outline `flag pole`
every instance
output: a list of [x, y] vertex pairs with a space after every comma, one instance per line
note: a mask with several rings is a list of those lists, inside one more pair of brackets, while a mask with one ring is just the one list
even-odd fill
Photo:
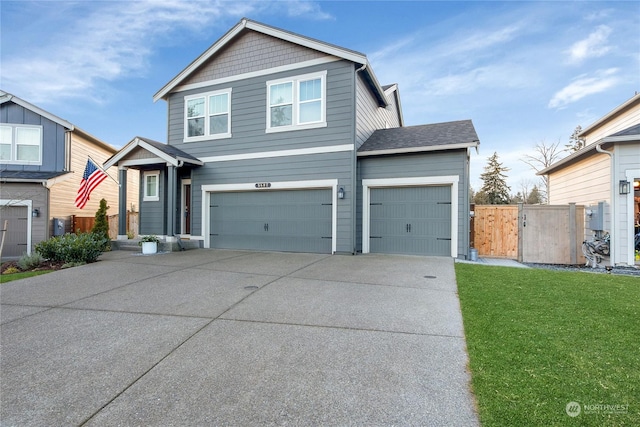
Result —
[[121, 187], [121, 184], [115, 179], [105, 170], [100, 166], [100, 164], [89, 155], [88, 154], [88, 158], [101, 170], [119, 186], [117, 187]]

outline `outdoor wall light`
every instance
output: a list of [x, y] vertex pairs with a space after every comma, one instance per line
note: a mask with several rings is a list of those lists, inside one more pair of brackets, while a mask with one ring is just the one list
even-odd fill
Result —
[[338, 198], [340, 199], [344, 199], [345, 195], [345, 191], [343, 187], [340, 187], [338, 191]]
[[39, 217], [40, 213], [39, 209], [38, 208], [34, 208], [32, 211], [32, 217]]
[[625, 180], [620, 180], [619, 183], [619, 194], [621, 195], [625, 195], [630, 193], [630, 182]]

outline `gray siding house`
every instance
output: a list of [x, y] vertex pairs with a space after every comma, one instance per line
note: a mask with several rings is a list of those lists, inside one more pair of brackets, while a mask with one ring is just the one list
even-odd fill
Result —
[[[214, 248], [333, 253], [373, 252], [467, 257], [469, 247], [469, 155], [480, 143], [470, 120], [405, 127], [397, 85], [381, 86], [364, 54], [295, 34], [244, 18], [154, 95], [154, 101], [165, 100], [168, 105], [168, 143], [164, 144], [137, 136], [104, 164], [108, 167], [118, 165], [123, 183], [129, 168], [140, 170], [140, 234], [159, 234], [169, 241], [180, 239], [198, 240], [201, 247]], [[126, 238], [124, 222], [119, 229], [120, 238]]]

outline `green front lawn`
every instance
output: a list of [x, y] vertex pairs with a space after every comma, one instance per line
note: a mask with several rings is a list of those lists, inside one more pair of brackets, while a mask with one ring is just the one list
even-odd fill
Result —
[[[455, 266], [470, 362], [473, 389], [478, 402], [482, 426], [640, 426], [640, 278], [588, 273], [498, 267], [459, 263]], [[571, 418], [565, 410], [570, 401], [580, 403], [580, 414]]]
[[4, 283], [25, 278], [36, 276], [48, 273], [55, 270], [39, 270], [37, 271], [31, 271], [21, 272], [9, 274], [0, 274], [0, 283]]

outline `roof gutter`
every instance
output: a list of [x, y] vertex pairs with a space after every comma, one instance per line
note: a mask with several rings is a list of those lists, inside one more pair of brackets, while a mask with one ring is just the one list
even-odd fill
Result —
[[466, 143], [448, 144], [428, 146], [391, 149], [374, 150], [358, 152], [356, 156], [361, 157], [383, 155], [396, 154], [417, 153], [421, 152], [444, 151], [459, 149], [465, 149], [473, 147], [478, 147], [480, 141], [471, 141], [473, 142]]

